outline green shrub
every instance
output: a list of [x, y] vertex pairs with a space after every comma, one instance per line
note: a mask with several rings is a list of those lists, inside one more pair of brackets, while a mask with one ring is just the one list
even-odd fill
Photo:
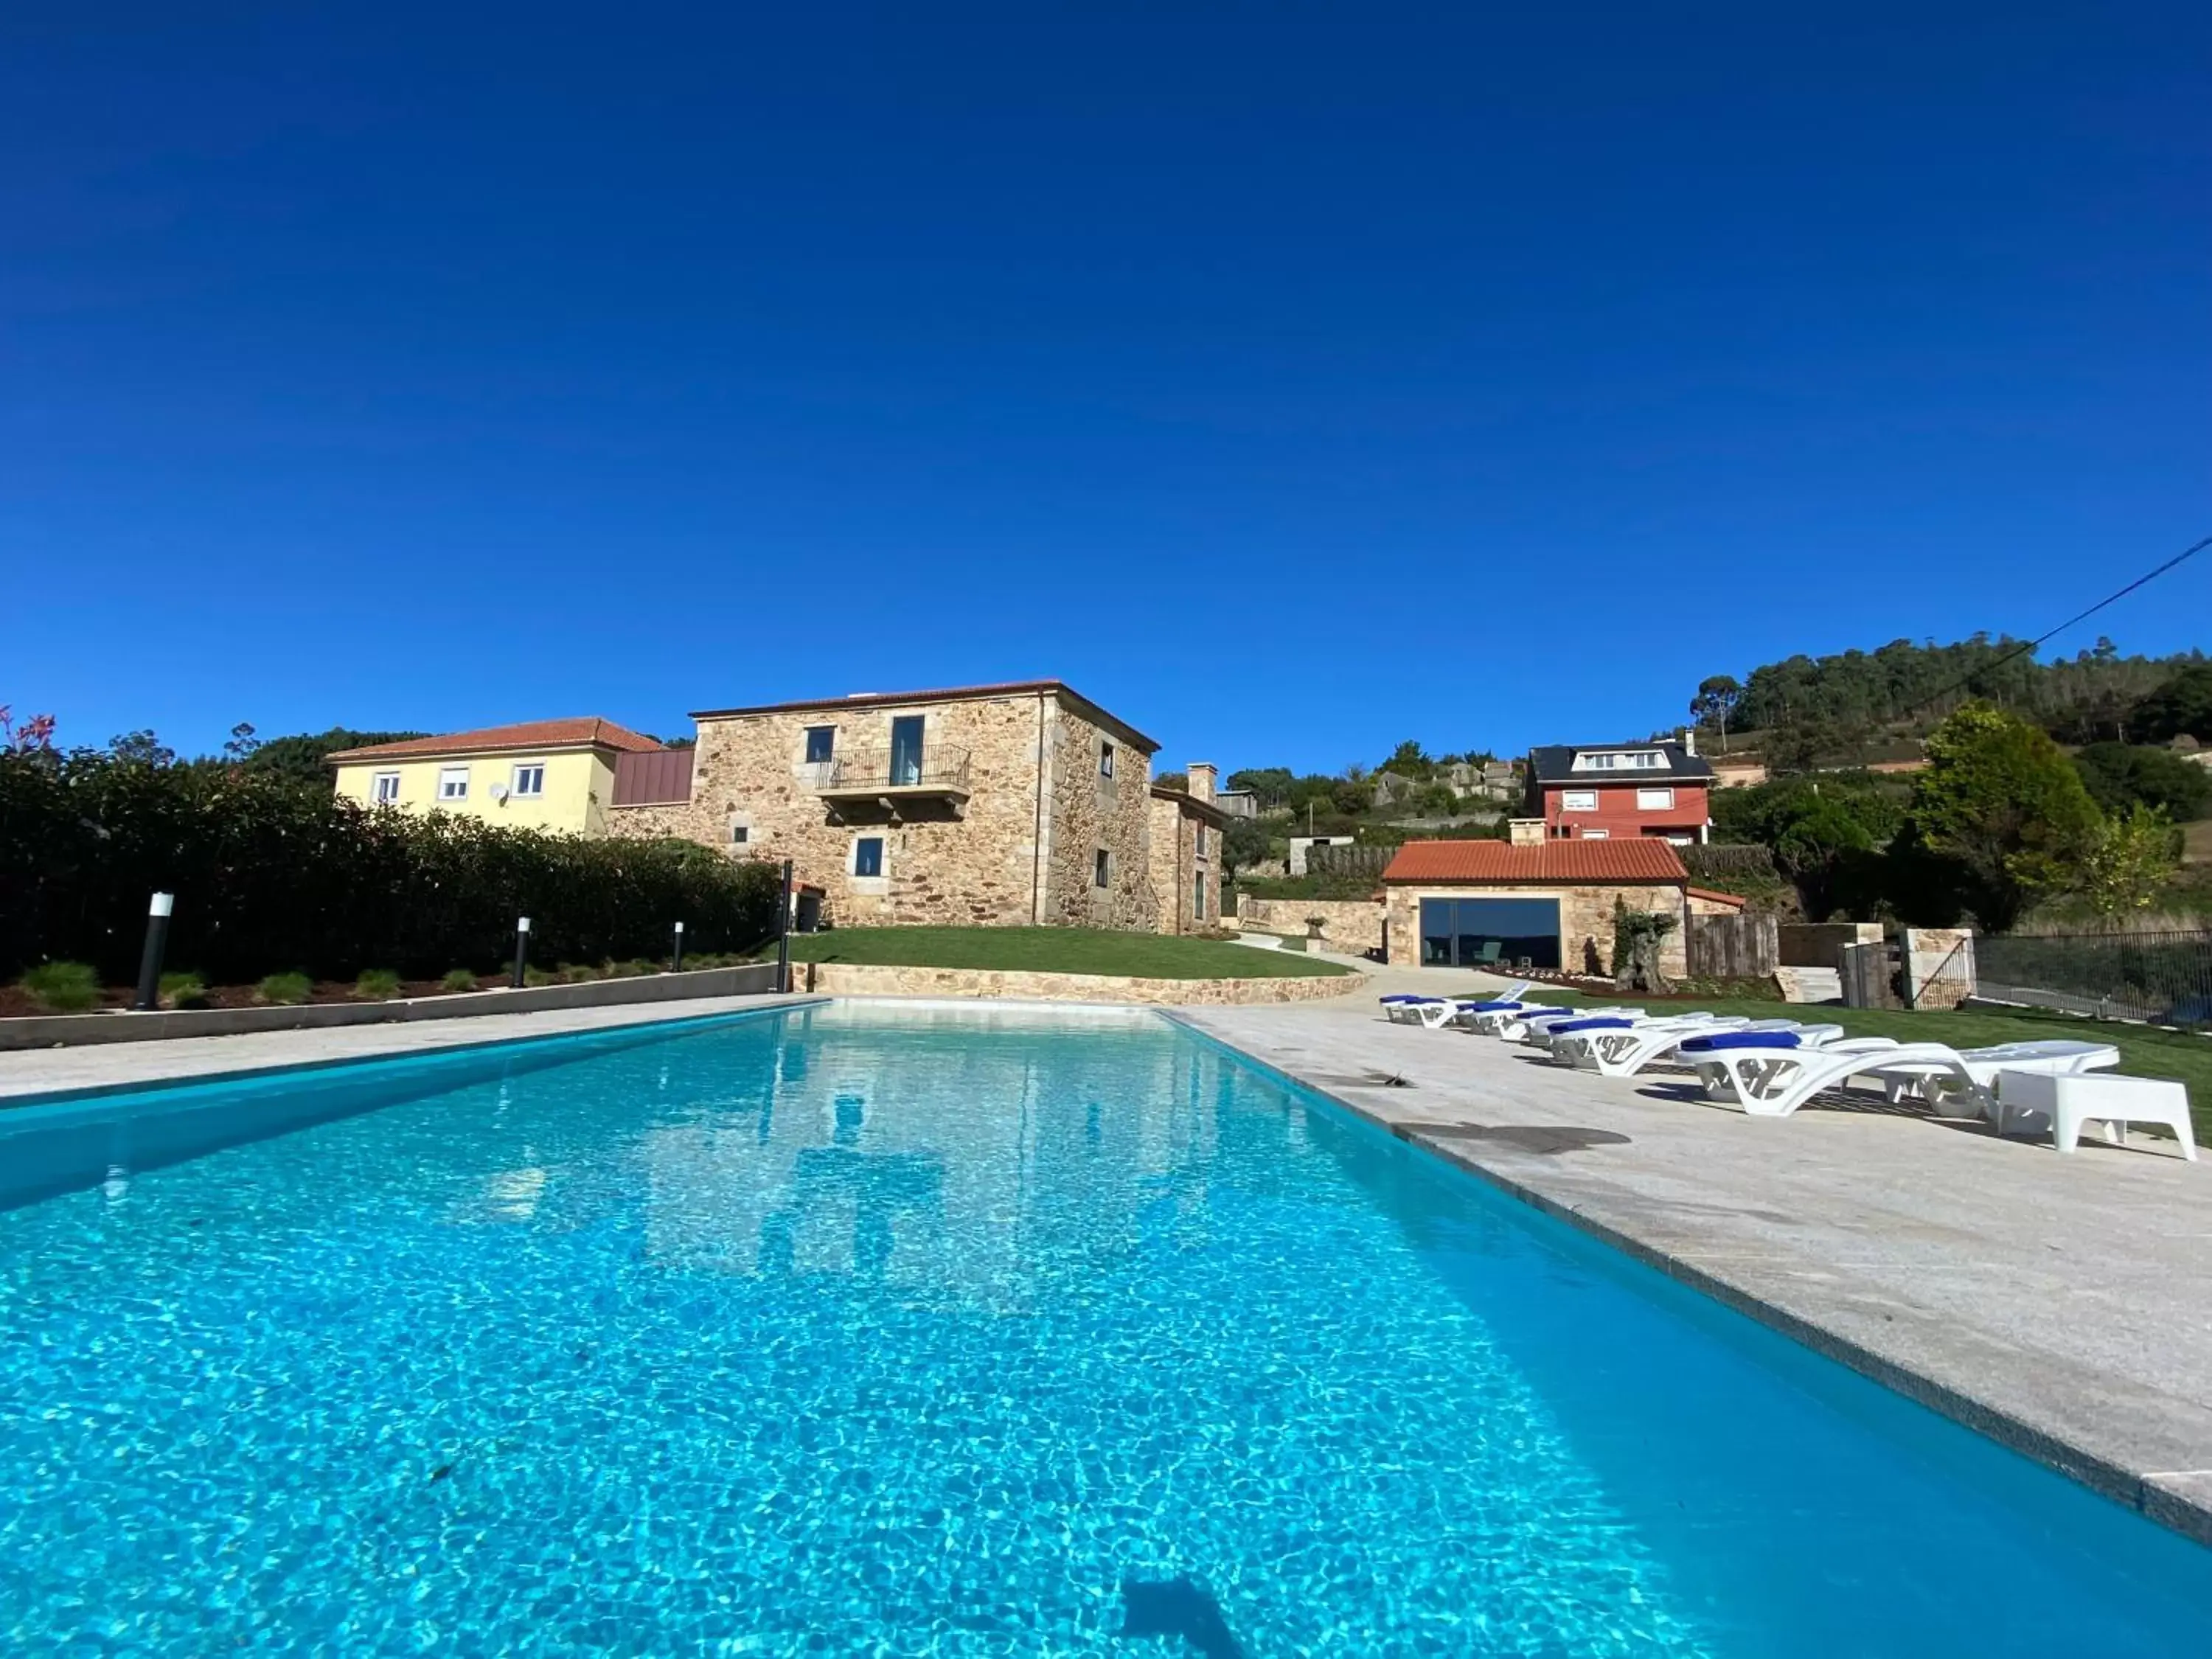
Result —
[[92, 966], [80, 962], [58, 961], [44, 963], [27, 970], [19, 982], [41, 1009], [54, 1012], [82, 1012], [96, 1007], [100, 1000], [101, 988], [98, 973]]
[[444, 974], [439, 982], [442, 989], [450, 993], [474, 992], [479, 988], [478, 977], [472, 970], [462, 968], [453, 968]]
[[525, 983], [526, 987], [541, 987], [558, 982], [558, 977], [556, 974], [535, 966], [526, 966], [525, 972]]
[[402, 982], [400, 975], [393, 970], [376, 969], [365, 970], [358, 976], [354, 988], [354, 995], [359, 1000], [379, 1000], [392, 999], [398, 995]]
[[601, 969], [590, 964], [562, 963], [557, 966], [557, 976], [561, 982], [568, 983], [595, 981], [603, 976]]
[[312, 994], [313, 983], [308, 975], [301, 972], [283, 972], [269, 975], [260, 981], [257, 989], [257, 1000], [264, 1004], [294, 1006], [306, 1003]]
[[773, 933], [781, 871], [688, 842], [601, 839], [494, 826], [456, 814], [376, 812], [279, 773], [238, 767], [119, 762], [99, 751], [0, 753], [0, 981], [52, 958], [88, 963], [103, 983], [126, 984], [135, 979], [149, 890], [177, 895], [168, 945], [172, 960], [191, 962], [212, 984], [248, 984], [286, 963], [325, 981], [350, 983], [365, 968], [388, 967], [409, 980], [431, 977], [454, 963], [499, 963], [513, 948], [516, 917], [532, 917], [532, 951], [550, 963], [659, 957], [667, 947], [669, 918], [684, 916], [691, 935], [740, 949]]
[[201, 975], [195, 971], [185, 970], [161, 974], [159, 983], [159, 1002], [161, 1006], [174, 1009], [199, 1009], [210, 1006], [206, 986]]
[[635, 958], [623, 962], [609, 963], [608, 975], [612, 977], [639, 977], [650, 975], [659, 971], [659, 964], [641, 958]]

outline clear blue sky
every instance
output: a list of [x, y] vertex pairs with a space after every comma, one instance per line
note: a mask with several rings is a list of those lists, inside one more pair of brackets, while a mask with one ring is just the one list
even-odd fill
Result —
[[[1190, 757], [1330, 770], [1413, 735], [1438, 750], [1620, 734], [1677, 720], [1698, 678], [1789, 653], [2048, 625], [2212, 528], [2212, 9], [2200, 3], [1944, 6], [945, 4], [563, 9], [10, 6], [0, 24], [0, 702], [58, 714], [67, 741], [149, 725], [184, 750], [213, 748], [231, 725], [440, 728], [594, 711], [665, 732], [690, 708], [859, 690], [1059, 675]], [[2098, 619], [2130, 651], [2204, 645], [2211, 558]]]

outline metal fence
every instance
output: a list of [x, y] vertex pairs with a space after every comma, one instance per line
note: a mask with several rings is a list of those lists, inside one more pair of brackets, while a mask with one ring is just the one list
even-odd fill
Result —
[[2051, 1007], [2094, 1016], [2186, 1026], [2212, 1026], [2212, 932], [1987, 937], [1978, 940], [1979, 994], [1984, 998]]

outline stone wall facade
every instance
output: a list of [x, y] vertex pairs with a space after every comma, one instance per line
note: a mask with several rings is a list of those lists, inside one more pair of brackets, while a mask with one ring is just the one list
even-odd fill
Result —
[[[689, 839], [737, 856], [793, 863], [795, 882], [821, 888], [824, 919], [837, 925], [1075, 925], [1150, 931], [1158, 915], [1148, 864], [1150, 751], [1136, 734], [1070, 708], [1054, 691], [782, 708], [701, 717], [689, 801], [611, 809], [610, 834]], [[910, 715], [923, 719], [923, 769], [933, 777], [965, 756], [964, 796], [825, 799], [839, 761], [860, 772], [888, 766], [892, 720]], [[832, 761], [807, 762], [808, 732], [830, 727]], [[861, 842], [880, 842], [880, 872], [860, 873]], [[1109, 853], [1109, 884], [1096, 885], [1096, 853]], [[1114, 775], [1101, 772], [1102, 746], [1114, 745]]]
[[1172, 935], [1221, 928], [1220, 820], [1189, 796], [1154, 794], [1150, 800], [1150, 866], [1158, 931]]
[[1247, 895], [1240, 899], [1238, 922], [1264, 932], [1302, 937], [1308, 933], [1307, 919], [1315, 915], [1323, 917], [1322, 939], [1327, 948], [1342, 953], [1359, 955], [1382, 947], [1389, 911], [1383, 901], [1372, 900], [1263, 899]]
[[1322, 1000], [1361, 992], [1366, 981], [1358, 975], [1199, 979], [1180, 979], [1029, 971], [820, 963], [793, 966], [795, 989], [823, 994], [975, 998], [1156, 1005], [1241, 1005]]
[[1614, 901], [1624, 901], [1631, 908], [1664, 913], [1675, 917], [1678, 924], [1665, 938], [1661, 951], [1661, 970], [1672, 975], [1686, 973], [1686, 949], [1681, 921], [1686, 907], [1682, 885], [1613, 884], [1554, 886], [1393, 884], [1388, 890], [1390, 966], [1418, 966], [1420, 960], [1419, 908], [1422, 898], [1482, 898], [1558, 900], [1559, 908], [1561, 967], [1566, 971], [1606, 973], [1611, 971]]

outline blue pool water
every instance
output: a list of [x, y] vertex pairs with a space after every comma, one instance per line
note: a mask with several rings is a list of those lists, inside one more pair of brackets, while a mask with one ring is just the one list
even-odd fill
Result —
[[21, 1109], [0, 1121], [0, 1649], [12, 1654], [1236, 1655], [2203, 1655], [2212, 1556], [1603, 1249], [1164, 1021], [830, 1008]]

